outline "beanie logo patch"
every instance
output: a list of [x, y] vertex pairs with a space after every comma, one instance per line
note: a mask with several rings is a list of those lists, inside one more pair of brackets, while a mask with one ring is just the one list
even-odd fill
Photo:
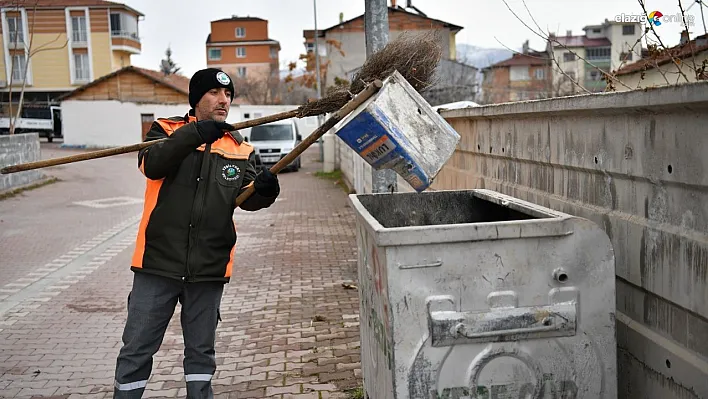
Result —
[[216, 75], [216, 77], [217, 81], [223, 85], [227, 86], [230, 82], [230, 78], [223, 72], [218, 72]]

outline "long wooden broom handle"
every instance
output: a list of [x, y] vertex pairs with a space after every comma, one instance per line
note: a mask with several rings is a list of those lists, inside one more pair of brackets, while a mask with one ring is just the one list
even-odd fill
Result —
[[[269, 169], [271, 173], [276, 174], [296, 159], [305, 150], [346, 116], [358, 107], [377, 92], [383, 85], [382, 81], [377, 79], [370, 84], [346, 104], [332, 115], [325, 123], [318, 128], [277, 163]], [[251, 183], [244, 192], [239, 195], [236, 200], [236, 206], [239, 206], [255, 192], [255, 187]]]
[[[2, 174], [7, 174], [64, 164], [94, 159], [138, 151], [158, 143], [168, 140], [168, 138], [163, 138], [126, 146], [95, 151], [74, 155], [52, 159], [14, 165], [6, 167], [1, 170]], [[298, 116], [298, 109], [283, 112], [232, 124], [236, 130], [243, 129], [275, 121], [292, 118]]]

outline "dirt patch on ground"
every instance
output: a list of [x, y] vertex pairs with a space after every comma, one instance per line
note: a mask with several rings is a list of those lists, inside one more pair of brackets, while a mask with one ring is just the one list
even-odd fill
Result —
[[124, 309], [124, 305], [119, 303], [101, 303], [82, 302], [76, 303], [67, 304], [66, 307], [75, 311], [85, 313], [115, 313], [120, 312]]

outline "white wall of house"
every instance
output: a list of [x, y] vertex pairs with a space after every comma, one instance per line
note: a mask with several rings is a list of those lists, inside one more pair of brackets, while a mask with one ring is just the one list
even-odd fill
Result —
[[90, 101], [69, 100], [61, 102], [62, 112], [62, 125], [64, 137], [64, 144], [69, 146], [104, 147], [124, 146], [138, 143], [142, 141], [142, 125], [141, 114], [153, 114], [155, 119], [163, 117], [184, 116], [189, 110], [189, 105], [140, 104], [110, 100], [106, 101]]
[[[190, 109], [189, 105], [138, 104], [134, 103], [114, 101], [90, 101], [68, 100], [61, 103], [64, 140], [64, 144], [68, 146], [97, 147], [95, 148], [131, 145], [142, 141], [142, 114], [153, 114], [155, 119], [163, 117], [184, 116]], [[234, 123], [296, 109], [297, 105], [232, 105], [227, 119], [227, 123]], [[310, 135], [317, 127], [317, 117], [308, 117], [306, 118], [294, 118], [303, 139]], [[250, 129], [245, 129], [240, 132], [247, 137]]]
[[[686, 83], [686, 80], [679, 73], [679, 68], [673, 63], [669, 63], [660, 66], [659, 69], [654, 68], [646, 70], [643, 77], [640, 71], [630, 74], [617, 76], [621, 81], [632, 89], [654, 87], [667, 86], [667, 78], [671, 85], [678, 83]], [[680, 64], [680, 71], [684, 73], [690, 82], [697, 82], [694, 66], [694, 61], [697, 68], [700, 68], [703, 62], [708, 62], [708, 50], [699, 54], [694, 58], [684, 58]], [[631, 89], [617, 83], [616, 87], [617, 91], [627, 91]]]
[[[614, 23], [609, 26], [608, 38], [611, 42], [611, 69], [614, 70], [619, 69], [620, 65], [624, 66], [635, 62], [641, 58], [642, 43], [636, 43], [642, 37], [643, 31], [641, 24], [637, 23], [626, 23], [624, 24]], [[631, 60], [628, 60], [623, 63], [622, 62], [621, 54], [630, 51], [634, 45], [634, 48]], [[628, 26], [633, 25], [634, 27], [634, 33], [630, 34], [623, 34], [623, 28], [626, 24]]]
[[[553, 73], [554, 91], [561, 90], [561, 93], [581, 92], [571, 81], [567, 80], [566, 76], [558, 70], [559, 65], [566, 74], [573, 76], [575, 81], [582, 85], [584, 83], [585, 63], [581, 58], [586, 58], [586, 52], [584, 47], [571, 47], [570, 50], [562, 47], [555, 47], [553, 53], [554, 58], [558, 61], [558, 64], [553, 63]], [[573, 61], [565, 61], [564, 54], [572, 52], [576, 54]]]

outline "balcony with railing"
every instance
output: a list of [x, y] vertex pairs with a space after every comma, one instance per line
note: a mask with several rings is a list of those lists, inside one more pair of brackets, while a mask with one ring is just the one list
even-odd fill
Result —
[[133, 15], [122, 12], [113, 12], [110, 16], [111, 39], [114, 52], [115, 51], [125, 51], [134, 54], [139, 54], [141, 51], [141, 46], [138, 28], [138, 19]]

